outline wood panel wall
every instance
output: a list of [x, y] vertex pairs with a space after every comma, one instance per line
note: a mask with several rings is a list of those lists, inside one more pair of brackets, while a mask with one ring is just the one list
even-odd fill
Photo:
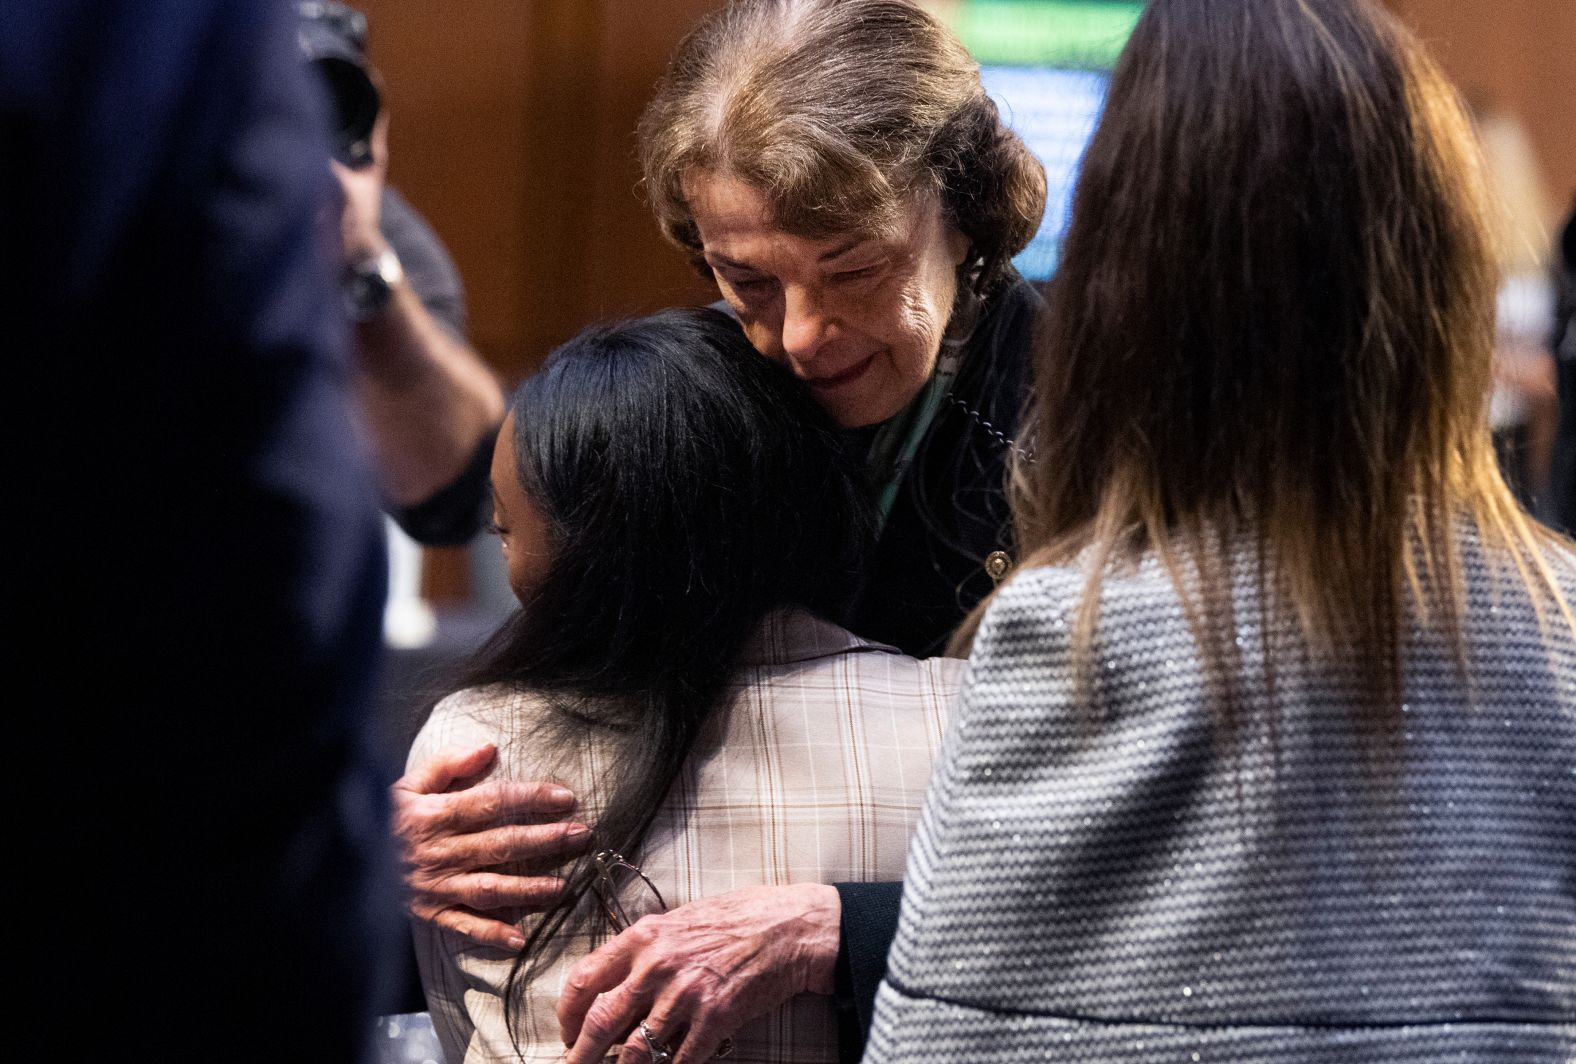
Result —
[[1480, 95], [1519, 118], [1528, 131], [1552, 199], [1550, 214], [1569, 211], [1576, 191], [1576, 0], [1390, 0], [1391, 4], [1428, 43], [1446, 71], [1463, 91]]
[[640, 112], [682, 33], [717, 0], [458, 0], [439, 4], [392, 0], [361, 0], [369, 21], [371, 57], [385, 80], [385, 100], [391, 115], [390, 178], [429, 219], [454, 255], [469, 292], [472, 342], [509, 381], [517, 379], [539, 363], [548, 351], [591, 320], [715, 298], [660, 235], [638, 196], [633, 132]]

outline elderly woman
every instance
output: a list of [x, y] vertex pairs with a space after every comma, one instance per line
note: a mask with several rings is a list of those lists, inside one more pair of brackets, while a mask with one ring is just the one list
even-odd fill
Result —
[[1470, 133], [1453, 93], [1416, 41], [1374, 0], [1152, 0], [1119, 64], [1083, 169], [1035, 370], [1034, 424], [1044, 445], [1013, 498], [1026, 565], [990, 603], [971, 654], [969, 678], [910, 856], [901, 919], [871, 1033], [870, 1062], [1297, 1062], [1572, 1061], [1576, 1033], [1576, 552], [1523, 514], [1497, 470], [1486, 416], [1496, 290]]
[[683, 43], [641, 124], [641, 153], [648, 192], [662, 228], [716, 284], [758, 352], [788, 367], [839, 425], [857, 431], [885, 525], [878, 554], [844, 620], [853, 630], [919, 655], [939, 652], [967, 609], [993, 587], [984, 565], [992, 552], [1011, 550], [1001, 475], [1024, 392], [1024, 355], [1038, 298], [1009, 265], [1039, 225], [1046, 197], [1043, 170], [1018, 137], [1003, 127], [968, 53], [944, 27], [910, 4], [886, 1], [759, 0], [735, 4], [697, 28]]
[[[705, 21], [685, 39], [640, 126], [647, 188], [664, 231], [712, 277], [755, 348], [796, 376], [863, 454], [881, 524], [879, 542], [838, 620], [854, 632], [919, 656], [938, 651], [971, 607], [989, 591], [1012, 549], [1003, 478], [1025, 389], [1025, 361], [1039, 300], [1009, 264], [1040, 224], [1045, 198], [1044, 172], [1019, 138], [1005, 128], [962, 43], [925, 11], [901, 0], [741, 0]], [[519, 948], [518, 929], [485, 915], [494, 909], [544, 904], [561, 886], [553, 876], [502, 876], [488, 870], [509, 859], [531, 856], [542, 870], [588, 844], [581, 824], [520, 823], [568, 811], [573, 800], [560, 789], [517, 783], [466, 787], [487, 771], [493, 752], [487, 747], [429, 761], [396, 786], [397, 822], [411, 866], [415, 913], [482, 942]], [[727, 1003], [705, 1005], [713, 1020], [685, 1044], [713, 1036], [805, 985], [831, 990], [841, 926], [860, 943], [844, 970], [872, 998], [895, 917], [898, 885], [791, 889], [716, 902], [693, 914], [692, 937], [676, 913], [665, 923], [672, 936], [650, 954], [693, 957], [691, 945], [721, 922], [740, 956], [754, 958], [749, 979], [733, 968], [744, 961], [707, 954], [718, 969], [731, 971]], [[623, 1034], [652, 1001], [649, 993], [599, 1002], [578, 1060]], [[789, 913], [794, 930], [761, 940], [767, 910]], [[582, 985], [588, 993], [635, 962], [623, 957]], [[583, 995], [566, 998], [567, 1030], [578, 1032]], [[663, 1031], [699, 1022], [694, 1014], [661, 1019]]]

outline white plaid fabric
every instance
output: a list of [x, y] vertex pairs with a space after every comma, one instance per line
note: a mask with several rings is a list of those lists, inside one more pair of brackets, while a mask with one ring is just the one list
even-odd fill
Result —
[[[934, 757], [961, 679], [961, 660], [915, 660], [802, 613], [790, 612], [770, 617], [748, 652], [735, 698], [694, 752], [661, 812], [642, 854], [630, 856], [647, 872], [671, 906], [750, 885], [899, 880]], [[583, 815], [596, 815], [592, 783], [612, 771], [605, 742], [591, 741], [567, 753], [549, 755], [530, 737], [548, 708], [534, 695], [481, 688], [461, 692], [440, 703], [414, 745], [409, 764], [418, 765], [444, 748], [494, 741], [500, 749], [496, 777], [563, 782], [581, 796]], [[519, 1059], [505, 1028], [502, 996], [513, 958], [418, 922], [417, 947], [428, 1002], [450, 1063]], [[829, 999], [805, 994], [735, 1035], [734, 1062], [834, 1062], [837, 1057], [836, 1023]], [[528, 986], [521, 1016], [522, 1052], [527, 1062], [557, 1060], [563, 1051], [554, 1009], [566, 970], [602, 940], [600, 934], [578, 936], [558, 962]]]

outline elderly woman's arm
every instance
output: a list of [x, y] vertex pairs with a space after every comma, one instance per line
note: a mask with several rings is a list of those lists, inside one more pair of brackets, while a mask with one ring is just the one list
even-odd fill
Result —
[[869, 1029], [876, 993], [885, 973], [887, 955], [897, 932], [903, 885], [901, 881], [837, 884], [841, 908], [841, 941], [835, 981], [835, 993], [842, 1008], [852, 1007], [857, 1015], [859, 1037], [862, 1043]]

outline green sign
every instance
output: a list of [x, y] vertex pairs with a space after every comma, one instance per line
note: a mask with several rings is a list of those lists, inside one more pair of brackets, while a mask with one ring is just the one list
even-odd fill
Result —
[[1078, 69], [1108, 69], [1114, 64], [1143, 9], [1143, 0], [965, 0], [952, 18], [953, 27], [980, 64], [1004, 66], [1043, 66]]

